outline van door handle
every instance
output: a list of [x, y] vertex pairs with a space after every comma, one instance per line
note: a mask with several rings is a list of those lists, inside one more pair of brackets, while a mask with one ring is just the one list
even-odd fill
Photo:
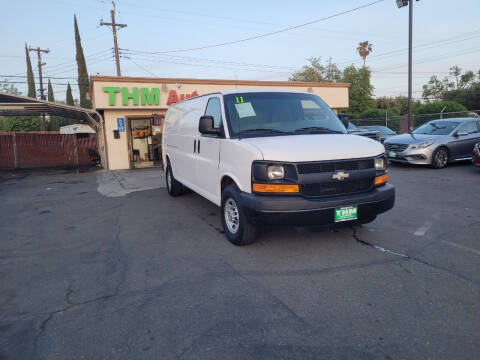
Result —
[[195, 138], [194, 143], [194, 154], [196, 151], [196, 144], [197, 140]]
[[199, 138], [197, 145], [197, 152], [199, 155], [200, 151], [200, 140]]

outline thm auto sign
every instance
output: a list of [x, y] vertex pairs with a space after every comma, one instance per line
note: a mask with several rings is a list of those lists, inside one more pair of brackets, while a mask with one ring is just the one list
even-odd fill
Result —
[[[160, 88], [155, 87], [151, 88], [143, 87], [113, 87], [108, 86], [103, 87], [103, 91], [108, 97], [108, 105], [111, 106], [151, 106], [160, 105]], [[196, 90], [191, 93], [185, 93], [178, 94], [176, 90], [170, 90], [168, 96], [166, 103], [166, 105], [170, 105], [199, 95]]]

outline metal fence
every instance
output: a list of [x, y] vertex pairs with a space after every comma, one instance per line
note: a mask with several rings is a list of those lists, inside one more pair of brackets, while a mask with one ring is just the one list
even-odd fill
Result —
[[[388, 115], [384, 118], [377, 118], [355, 119], [351, 119], [351, 122], [360, 127], [369, 125], [386, 126], [395, 131], [398, 132], [400, 131], [400, 126], [402, 121], [406, 121], [408, 115], [394, 116], [389, 116]], [[413, 115], [414, 121], [414, 127], [417, 127], [429, 121], [437, 119], [443, 119], [461, 117], [465, 117], [480, 118], [480, 110], [474, 110], [472, 111], [453, 112], [443, 113], [423, 114]]]
[[72, 166], [87, 165], [91, 164], [91, 158], [89, 153], [89, 149], [97, 150], [97, 143], [96, 134], [89, 134], [86, 136], [69, 135], [56, 132], [11, 132], [7, 133], [0, 133], [0, 169], [8, 169], [46, 167]]

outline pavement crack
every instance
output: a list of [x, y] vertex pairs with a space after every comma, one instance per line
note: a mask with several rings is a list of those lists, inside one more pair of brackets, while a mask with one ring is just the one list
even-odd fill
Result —
[[433, 264], [427, 261], [411, 255], [399, 253], [392, 251], [371, 243], [360, 238], [356, 228], [353, 226], [353, 236], [356, 241], [363, 245], [371, 247], [379, 251], [401, 257], [407, 260], [411, 260], [437, 270], [442, 271], [468, 282], [478, 285], [480, 285], [480, 283], [475, 280], [458, 273], [454, 272], [449, 269]]
[[390, 254], [410, 259], [410, 256], [400, 253], [392, 251], [371, 243], [367, 241], [360, 239], [359, 235], [356, 228], [354, 226], [353, 229], [353, 236], [355, 240], [363, 245], [369, 246], [379, 251]]

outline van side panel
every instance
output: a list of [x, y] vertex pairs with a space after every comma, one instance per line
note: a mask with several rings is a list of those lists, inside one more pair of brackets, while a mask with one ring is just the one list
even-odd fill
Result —
[[244, 141], [236, 139], [223, 139], [221, 146], [220, 162], [219, 171], [219, 190], [220, 192], [221, 180], [225, 175], [231, 177], [235, 182], [241, 191], [251, 193], [251, 174], [252, 162], [256, 160], [263, 160], [262, 152], [256, 147]]
[[[203, 115], [207, 99], [201, 97], [197, 99], [192, 99], [175, 105], [169, 109], [165, 120], [164, 135], [165, 152], [169, 156], [174, 176], [179, 181], [193, 190], [197, 192], [195, 164], [196, 154], [194, 148], [194, 144], [199, 136], [198, 128], [199, 118]], [[172, 110], [172, 114], [170, 116], [170, 110]]]

